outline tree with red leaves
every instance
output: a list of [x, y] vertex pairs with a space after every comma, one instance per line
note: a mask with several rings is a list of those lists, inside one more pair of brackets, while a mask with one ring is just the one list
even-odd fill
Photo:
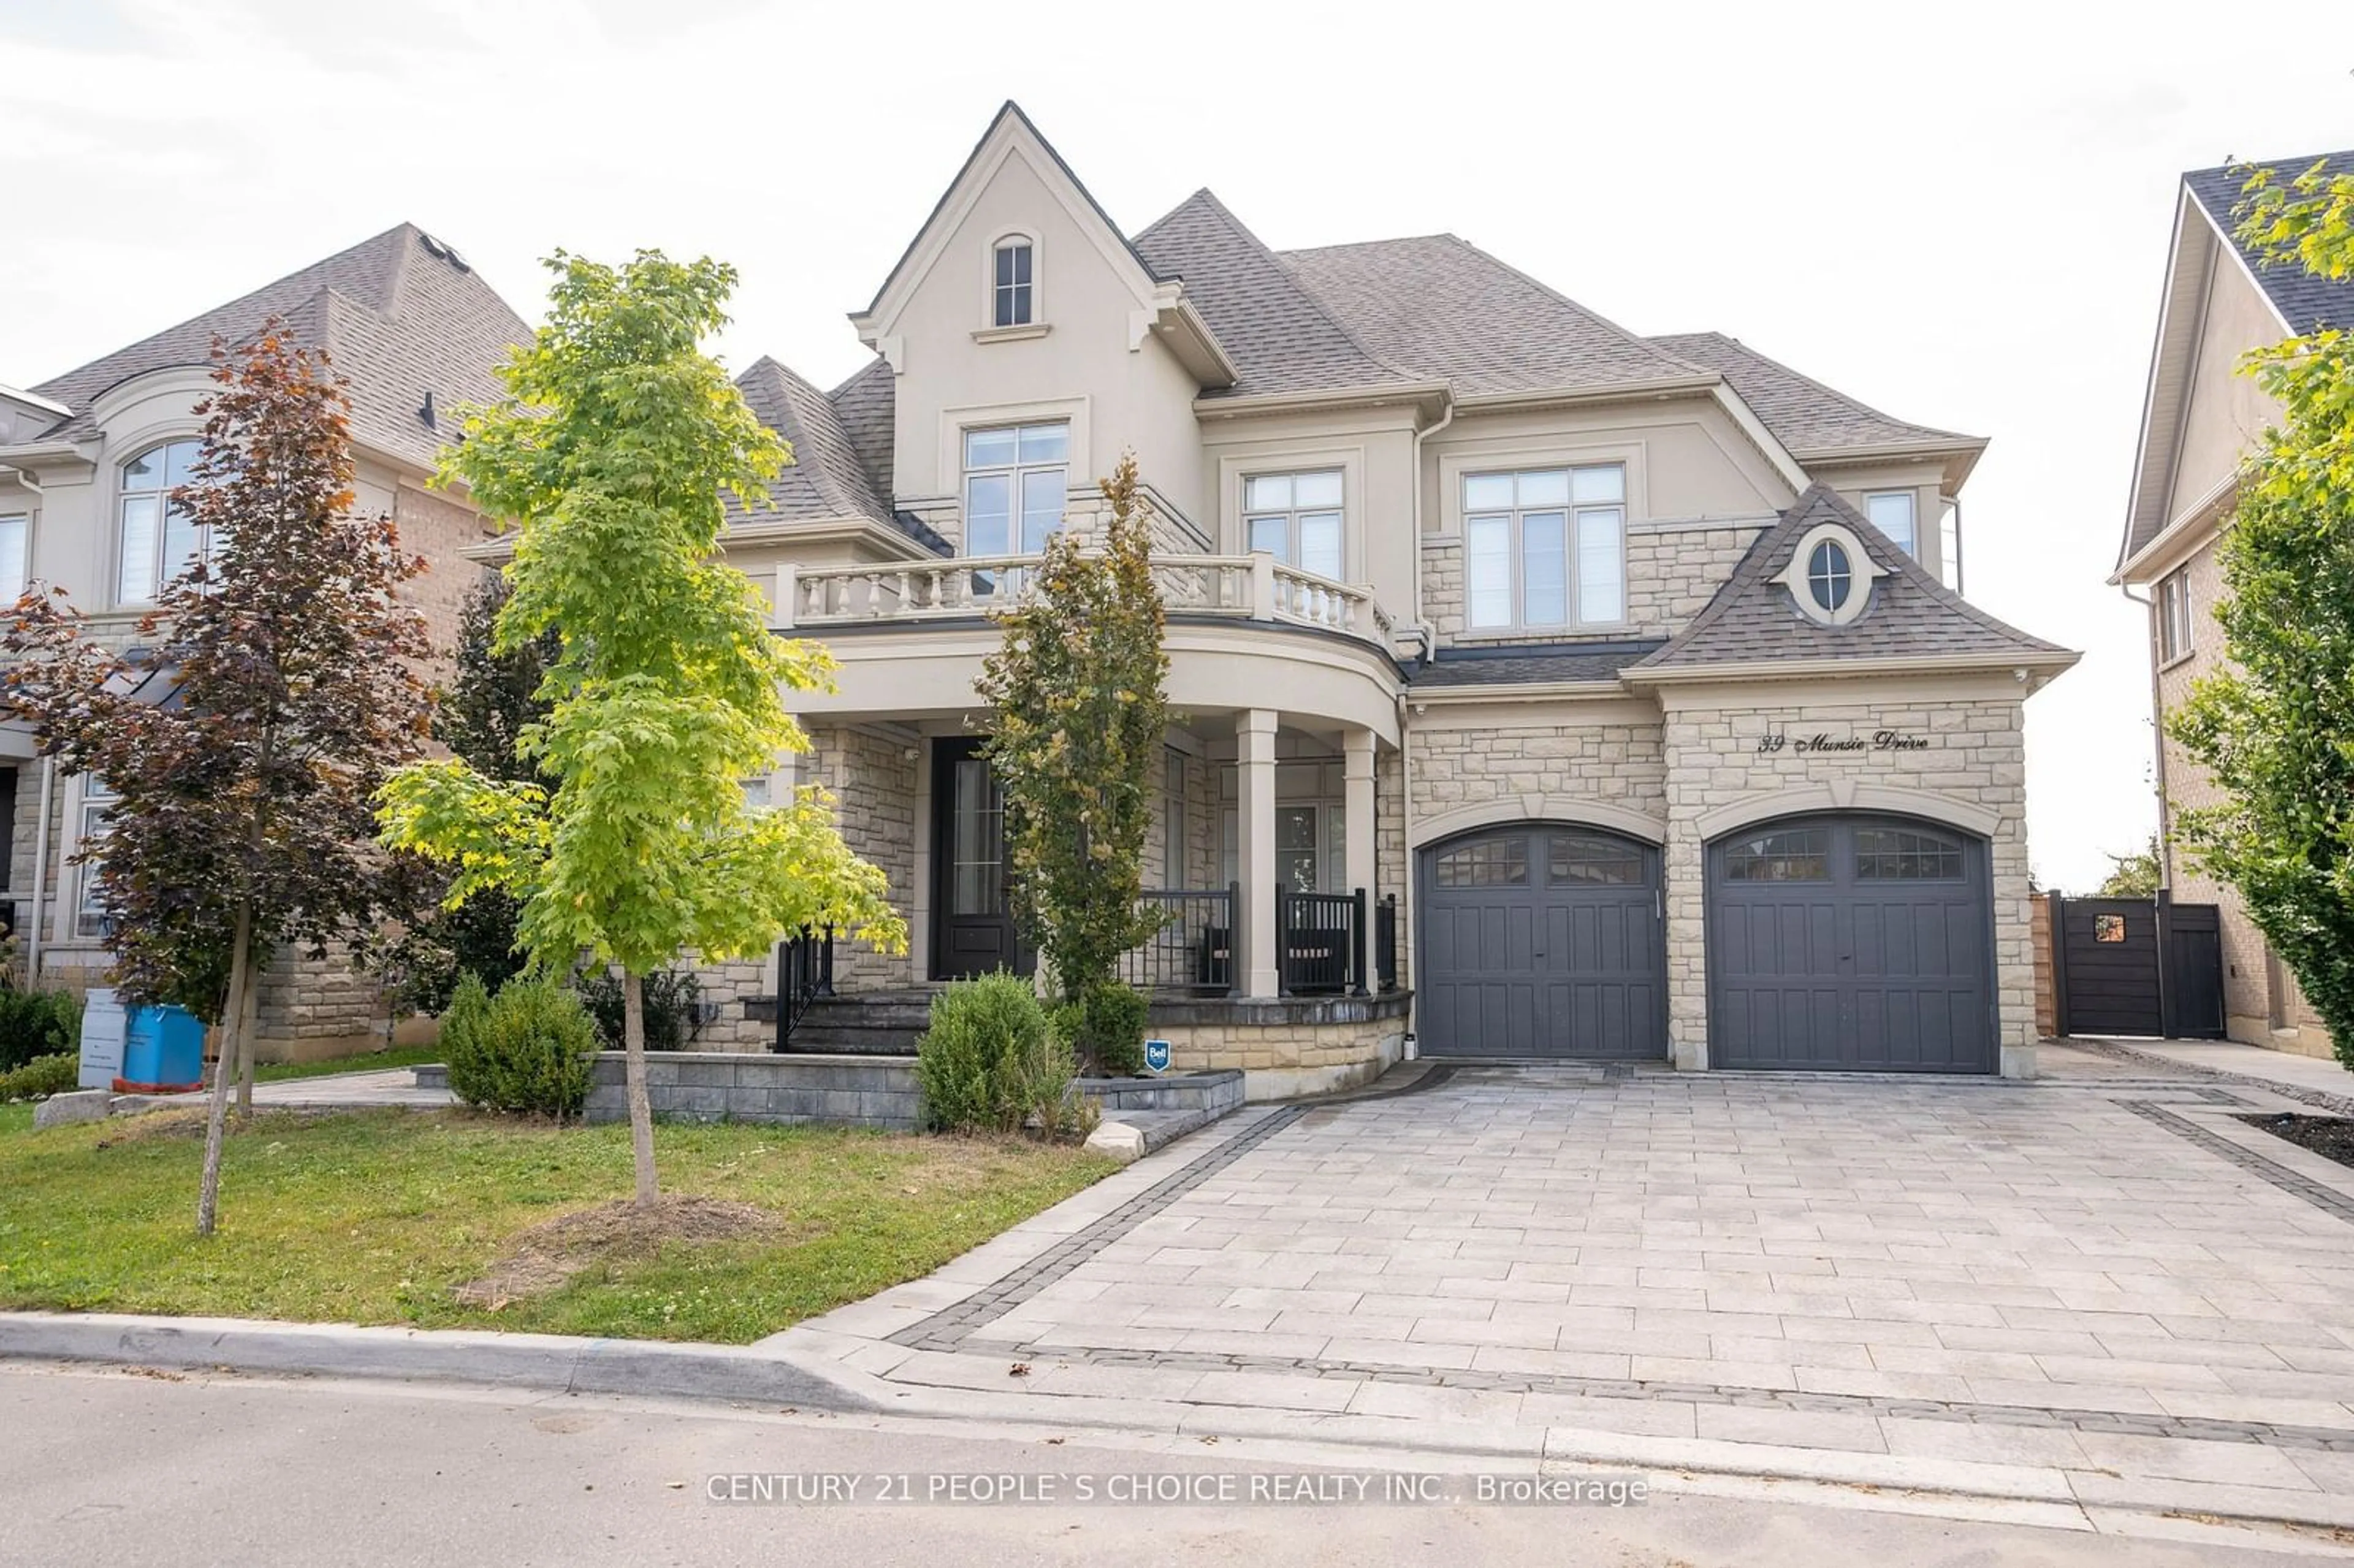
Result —
[[36, 585], [17, 605], [2, 646], [17, 661], [0, 676], [0, 705], [30, 722], [67, 768], [103, 778], [117, 795], [92, 853], [100, 895], [111, 917], [115, 982], [133, 1001], [178, 1003], [221, 1029], [197, 1213], [198, 1234], [213, 1233], [231, 1065], [249, 1061], [260, 976], [271, 953], [288, 946], [321, 957], [334, 938], [370, 937], [393, 904], [391, 858], [375, 839], [372, 798], [389, 769], [418, 756], [428, 732], [430, 696], [419, 663], [429, 652], [425, 622], [398, 591], [425, 566], [401, 550], [390, 518], [355, 516], [347, 392], [323, 354], [299, 344], [275, 317], [240, 346], [214, 345], [216, 390], [196, 409], [206, 421], [193, 480], [171, 497], [205, 543], [195, 566], [161, 591], [128, 654], [97, 642], [60, 590]]

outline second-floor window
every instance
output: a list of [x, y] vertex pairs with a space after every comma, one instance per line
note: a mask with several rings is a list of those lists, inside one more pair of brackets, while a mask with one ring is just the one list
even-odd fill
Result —
[[0, 514], [0, 604], [12, 603], [23, 594], [28, 577], [29, 514]]
[[117, 599], [123, 604], [153, 602], [163, 586], [181, 577], [205, 556], [207, 544], [202, 530], [183, 507], [169, 501], [170, 492], [189, 482], [199, 449], [199, 442], [187, 439], [154, 448], [122, 466], [119, 508], [120, 562]]
[[2179, 570], [2161, 580], [2158, 587], [2156, 607], [2160, 659], [2164, 663], [2192, 652], [2193, 636], [2188, 570]]
[[1471, 630], [1554, 630], [1617, 624], [1625, 620], [1625, 470], [1620, 464], [1466, 475], [1463, 493], [1466, 620]]
[[1866, 497], [1867, 515], [1876, 529], [1908, 555], [1918, 556], [1915, 495], [1911, 490], [1871, 494]]
[[1036, 553], [1044, 548], [1047, 537], [1061, 528], [1068, 486], [1069, 426], [1060, 421], [967, 430], [964, 437], [966, 555], [979, 556]]
[[1034, 249], [1026, 239], [1006, 239], [996, 246], [993, 258], [992, 324], [997, 327], [1025, 325], [1034, 321]]
[[1284, 563], [1336, 580], [1342, 577], [1342, 475], [1338, 470], [1306, 473], [1251, 476], [1245, 481], [1246, 524], [1249, 551], [1269, 553]]

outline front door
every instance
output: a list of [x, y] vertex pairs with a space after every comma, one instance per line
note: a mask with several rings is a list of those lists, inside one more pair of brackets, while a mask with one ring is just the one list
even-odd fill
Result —
[[934, 979], [967, 978], [1002, 969], [1027, 974], [1034, 961], [1018, 939], [1006, 895], [1006, 860], [1002, 792], [977, 739], [959, 738], [935, 741], [933, 782], [935, 917], [932, 971]]

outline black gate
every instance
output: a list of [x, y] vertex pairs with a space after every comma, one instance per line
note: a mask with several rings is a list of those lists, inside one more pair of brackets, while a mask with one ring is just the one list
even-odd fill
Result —
[[2054, 998], [2060, 1035], [2122, 1035], [2174, 1038], [2222, 1038], [2225, 1034], [2219, 913], [2215, 906], [2175, 904], [2165, 893], [2153, 899], [2068, 898], [2051, 894]]

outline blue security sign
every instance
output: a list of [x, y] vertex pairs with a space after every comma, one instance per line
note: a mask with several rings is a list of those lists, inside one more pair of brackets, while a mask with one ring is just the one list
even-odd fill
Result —
[[1166, 1072], [1170, 1065], [1172, 1057], [1172, 1049], [1170, 1042], [1163, 1040], [1150, 1040], [1145, 1043], [1144, 1051], [1145, 1065], [1151, 1073], [1157, 1075]]

